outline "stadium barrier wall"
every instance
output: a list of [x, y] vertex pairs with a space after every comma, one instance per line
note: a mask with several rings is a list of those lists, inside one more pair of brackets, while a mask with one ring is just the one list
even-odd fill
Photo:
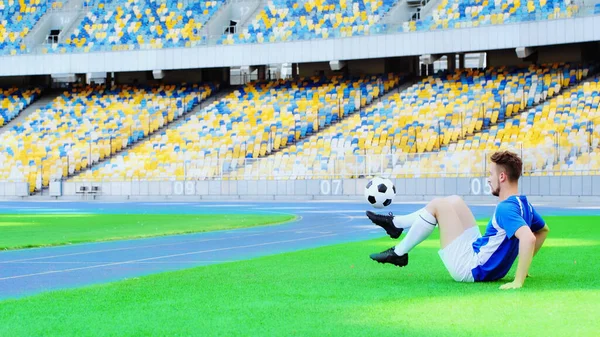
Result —
[[[262, 199], [313, 199], [337, 197], [362, 197], [368, 179], [315, 179], [311, 180], [215, 180], [193, 181], [140, 181], [91, 183], [87, 182], [51, 182], [50, 187], [50, 197], [75, 197], [101, 199], [115, 197], [125, 198], [138, 197], [157, 197], [161, 198], [188, 197], [199, 199], [248, 199], [258, 197]], [[397, 199], [402, 200], [424, 199], [435, 196], [458, 195], [465, 197], [483, 197], [492, 193], [485, 177], [460, 178], [445, 178], [404, 178], [392, 179], [396, 187]], [[523, 177], [520, 184], [520, 193], [535, 197], [600, 197], [600, 176], [545, 176]], [[7, 192], [18, 193], [18, 188], [0, 190], [0, 196]]]
[[89, 73], [94, 72], [112, 72], [185, 69], [244, 66], [266, 64], [324, 62], [334, 60], [366, 59], [434, 54], [456, 53], [465, 51], [511, 49], [522, 47], [600, 41], [600, 15], [588, 15], [590, 11], [584, 10], [581, 17], [562, 19], [534, 21], [446, 30], [402, 33], [387, 33], [400, 28], [388, 27], [379, 32], [375, 29], [367, 36], [327, 39], [318, 39], [277, 43], [226, 45], [209, 44], [191, 48], [173, 48], [157, 50], [103, 51], [85, 53], [49, 54], [40, 54], [34, 53], [21, 55], [0, 57], [0, 76]]
[[0, 197], [24, 197], [29, 195], [28, 190], [28, 183], [22, 182], [0, 182]]

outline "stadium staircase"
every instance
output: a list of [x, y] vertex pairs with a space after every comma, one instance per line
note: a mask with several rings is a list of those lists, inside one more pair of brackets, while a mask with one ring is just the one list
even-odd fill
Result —
[[260, 2], [250, 15], [248, 15], [246, 20], [244, 22], [240, 22], [239, 25], [238, 31], [243, 31], [249, 27], [260, 12], [264, 9], [268, 2], [264, 0], [260, 0]]

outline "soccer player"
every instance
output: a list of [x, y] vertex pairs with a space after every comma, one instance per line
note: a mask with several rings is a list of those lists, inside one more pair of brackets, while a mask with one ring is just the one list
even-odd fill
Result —
[[518, 183], [522, 170], [522, 161], [516, 154], [506, 151], [495, 153], [491, 158], [488, 181], [493, 195], [499, 198], [499, 202], [483, 236], [478, 229], [474, 216], [461, 197], [455, 196], [433, 199], [426, 207], [408, 215], [399, 216], [376, 214], [367, 210], [367, 215], [371, 221], [385, 229], [388, 235], [394, 239], [399, 237], [404, 229], [410, 228], [404, 239], [396, 246], [380, 253], [371, 254], [371, 259], [383, 263], [388, 263], [401, 267], [408, 265], [408, 253], [431, 234], [437, 224], [440, 231], [440, 246], [439, 255], [450, 274], [456, 281], [467, 282], [494, 281], [502, 278], [508, 273], [518, 254], [519, 258], [515, 279], [511, 282], [503, 285], [499, 289], [510, 289], [523, 287], [533, 257], [543, 245], [549, 230], [544, 221], [524, 196], [518, 194]]

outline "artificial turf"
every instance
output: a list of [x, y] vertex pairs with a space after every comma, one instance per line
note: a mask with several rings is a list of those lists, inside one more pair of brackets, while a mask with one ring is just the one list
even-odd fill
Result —
[[294, 219], [293, 215], [278, 214], [274, 215], [270, 214], [18, 214], [0, 214], [0, 249], [8, 249], [60, 245], [85, 242], [115, 240], [198, 232], [232, 229], [285, 222]]
[[389, 265], [381, 265], [369, 260], [368, 254], [388, 248], [395, 242], [388, 238], [332, 246], [224, 264], [207, 266], [131, 279], [115, 283], [46, 293], [24, 298], [0, 302], [0, 336], [395, 336], [597, 336], [600, 329], [600, 270], [597, 260], [600, 249], [600, 229], [597, 217], [545, 217], [552, 231], [544, 247], [534, 259], [529, 278], [522, 289], [506, 291], [498, 290], [500, 285], [514, 278], [514, 267], [504, 280], [490, 283], [463, 284], [452, 281], [437, 254], [438, 242], [437, 232], [410, 253], [410, 264], [402, 269]]

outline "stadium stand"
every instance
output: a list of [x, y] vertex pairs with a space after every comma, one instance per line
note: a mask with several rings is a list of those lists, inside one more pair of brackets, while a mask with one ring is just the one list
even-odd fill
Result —
[[465, 141], [465, 146], [462, 150], [453, 144], [445, 151], [424, 156], [418, 161], [407, 161], [403, 164], [394, 167], [394, 173], [402, 176], [407, 172], [414, 172], [415, 176], [438, 176], [446, 174], [453, 175], [457, 173], [464, 175], [471, 172], [479, 172], [485, 174], [485, 166], [486, 156], [498, 149], [509, 149], [521, 153], [524, 163], [524, 175], [565, 175], [598, 174], [600, 170], [600, 112], [598, 108], [600, 101], [600, 79], [596, 77], [568, 89], [557, 97], [475, 135], [469, 136]]
[[111, 88], [100, 86], [77, 87], [56, 98], [52, 103], [28, 116], [25, 122], [15, 126], [0, 136], [0, 180], [11, 181], [26, 181], [30, 183], [30, 192], [40, 189], [44, 186], [48, 186], [50, 180], [60, 179], [86, 168], [143, 138], [193, 108], [212, 93], [214, 86], [193, 84], [177, 86], [171, 85], [164, 85], [148, 88], [142, 87], [122, 86]]
[[37, 0], [24, 2], [24, 1], [0, 0], [0, 55], [15, 55], [26, 51], [27, 47], [23, 42], [24, 37], [32, 30], [35, 25], [46, 12], [49, 6], [56, 8], [62, 6], [62, 1], [43, 1]]
[[166, 1], [132, 0], [117, 2], [105, 1], [101, 0], [93, 10], [88, 13], [73, 33], [66, 41], [55, 48], [58, 52], [112, 50], [157, 49], [173, 47], [192, 47], [196, 45], [202, 40], [200, 32], [205, 24], [225, 1]]
[[400, 83], [400, 77], [395, 75], [365, 77], [357, 79], [345, 79], [341, 77], [301, 79], [251, 83], [232, 93], [219, 102], [204, 109], [198, 114], [187, 118], [182, 124], [150, 139], [131, 150], [117, 156], [100, 167], [91, 169], [76, 177], [76, 181], [97, 181], [141, 179], [149, 180], [162, 179], [204, 179], [218, 176], [235, 169], [247, 159], [263, 157], [322, 129], [371, 102]]
[[[392, 176], [412, 176], [424, 173], [455, 172], [470, 159], [478, 166], [484, 162], [469, 156], [469, 151], [482, 151], [492, 145], [497, 148], [515, 137], [492, 139], [485, 135], [491, 132], [504, 137], [506, 125], [504, 121], [558, 94], [563, 88], [577, 83], [590, 72], [590, 68], [566, 64], [555, 64], [549, 66], [508, 69], [469, 70], [427, 78], [399, 94], [395, 93], [372, 107], [343, 121], [306, 140], [284, 149], [265, 161], [249, 162], [235, 174], [248, 178], [262, 176], [267, 172], [274, 172], [269, 178], [288, 179], [319, 177], [325, 178], [330, 177], [336, 172], [352, 177], [363, 175], [368, 171], [387, 169], [383, 173]], [[427, 164], [428, 157], [445, 153], [458, 155], [453, 161], [442, 160], [436, 161], [439, 166]], [[393, 165], [391, 153], [400, 154], [402, 165]], [[366, 163], [363, 154], [381, 158]], [[441, 150], [440, 154], [416, 155], [412, 154]]]
[[[87, 4], [91, 8], [71, 35], [62, 42], [41, 47], [42, 53], [58, 53], [170, 48], [175, 47], [193, 47], [207, 42], [202, 29], [213, 16], [227, 2], [223, 0], [204, 1], [113, 0], [97, 0]], [[261, 43], [314, 39], [349, 37], [389, 31], [391, 22], [384, 23], [386, 15], [397, 4], [398, 0], [270, 0], [242, 32], [224, 35], [216, 42], [222, 44]], [[531, 0], [527, 1], [513, 0], [484, 1], [476, 0], [442, 0], [435, 9], [421, 20], [402, 22], [399, 31], [413, 31], [473, 27], [485, 25], [572, 17], [578, 13], [579, 6], [570, 0]], [[15, 55], [37, 49], [25, 45], [23, 40], [49, 8], [61, 8], [64, 2], [49, 0], [33, 0], [28, 3], [2, 0], [0, 4], [0, 54]], [[590, 12], [595, 13], [600, 9], [597, 4]]]
[[36, 100], [41, 94], [41, 89], [39, 88], [23, 90], [14, 87], [7, 89], [0, 89], [0, 127], [4, 125], [19, 115], [19, 113]]
[[514, 0], [497, 0], [493, 1], [485, 0], [441, 0], [439, 4], [430, 15], [419, 21], [409, 21], [402, 24], [401, 31], [405, 32], [441, 29], [474, 27], [527, 21], [566, 18], [572, 17], [578, 12], [579, 8], [575, 2], [568, 0], [530, 0], [526, 1]]
[[285, 0], [274, 0], [269, 2], [248, 27], [243, 32], [236, 34], [228, 34], [219, 41], [223, 44], [250, 43], [275, 42], [334, 37], [347, 37], [363, 35], [368, 35], [372, 27], [380, 21], [395, 4], [397, 0], [311, 0], [307, 1]]

